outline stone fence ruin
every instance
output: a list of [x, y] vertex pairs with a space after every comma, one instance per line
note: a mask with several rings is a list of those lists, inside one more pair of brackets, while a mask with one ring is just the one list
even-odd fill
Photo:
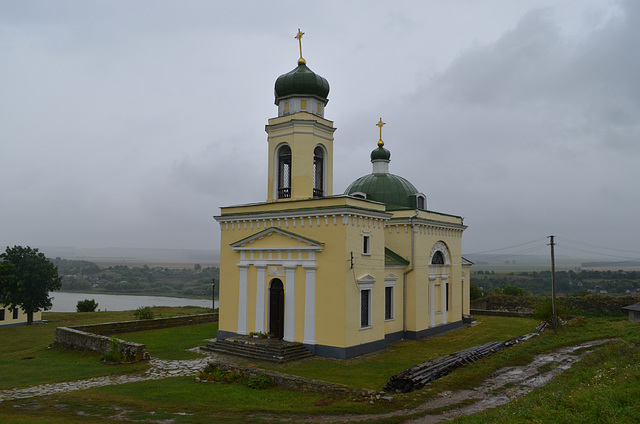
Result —
[[[55, 332], [54, 345], [67, 349], [74, 349], [107, 353], [111, 348], [111, 336], [115, 334], [176, 327], [217, 322], [219, 314], [206, 314], [182, 316], [168, 318], [161, 318], [146, 320], [127, 321], [64, 327], [58, 327]], [[145, 345], [116, 339], [120, 350], [127, 350], [133, 353], [136, 362], [147, 359], [149, 356]]]

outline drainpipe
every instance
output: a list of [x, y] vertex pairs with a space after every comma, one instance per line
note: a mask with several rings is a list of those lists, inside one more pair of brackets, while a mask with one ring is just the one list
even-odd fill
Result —
[[415, 256], [414, 249], [414, 229], [412, 221], [418, 215], [418, 211], [416, 209], [416, 213], [409, 218], [409, 223], [411, 230], [411, 268], [403, 273], [403, 338], [406, 336], [407, 328], [407, 275], [415, 269], [414, 260]]

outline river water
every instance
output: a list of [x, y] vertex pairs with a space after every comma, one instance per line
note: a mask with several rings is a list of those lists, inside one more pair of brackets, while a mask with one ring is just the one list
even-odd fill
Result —
[[[76, 312], [76, 306], [78, 302], [86, 299], [95, 300], [98, 304], [98, 310], [105, 311], [117, 311], [134, 310], [141, 307], [152, 306], [197, 306], [211, 308], [212, 300], [202, 299], [176, 298], [172, 297], [150, 296], [118, 295], [77, 293], [56, 292], [50, 293], [52, 300], [52, 308], [48, 312]], [[217, 299], [214, 306], [218, 307]]]

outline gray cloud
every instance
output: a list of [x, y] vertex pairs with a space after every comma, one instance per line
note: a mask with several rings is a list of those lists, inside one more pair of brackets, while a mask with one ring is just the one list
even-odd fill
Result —
[[377, 140], [376, 121], [381, 115], [387, 124], [383, 137], [392, 153], [391, 171], [407, 178], [427, 195], [430, 209], [466, 216], [465, 252], [479, 251], [545, 237], [552, 233], [605, 246], [635, 249], [639, 235], [632, 224], [639, 206], [636, 187], [639, 126], [638, 39], [640, 7], [631, 1], [451, 2], [440, 4], [409, 1], [392, 7], [385, 2], [325, 2], [312, 7], [292, 2], [215, 3], [202, 1], [106, 2], [7, 2], [0, 4], [0, 75], [0, 144], [0, 177], [4, 183], [0, 198], [0, 240], [7, 244], [189, 248], [218, 248], [218, 226], [212, 218], [221, 206], [262, 201], [266, 199], [266, 120], [274, 115], [273, 84], [277, 76], [294, 68], [298, 52], [293, 35], [299, 26], [306, 32], [303, 51], [311, 68], [328, 79], [332, 87], [326, 116], [336, 122], [334, 192], [341, 193], [352, 180], [371, 171], [368, 157]]

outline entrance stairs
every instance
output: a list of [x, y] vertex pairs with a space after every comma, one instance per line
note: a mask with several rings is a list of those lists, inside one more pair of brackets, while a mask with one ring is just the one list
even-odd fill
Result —
[[248, 358], [278, 363], [283, 363], [312, 357], [313, 355], [302, 343], [294, 342], [289, 342], [278, 339], [269, 339], [255, 338], [247, 336], [237, 336], [228, 338], [221, 340], [216, 340], [200, 349], [220, 354]]

